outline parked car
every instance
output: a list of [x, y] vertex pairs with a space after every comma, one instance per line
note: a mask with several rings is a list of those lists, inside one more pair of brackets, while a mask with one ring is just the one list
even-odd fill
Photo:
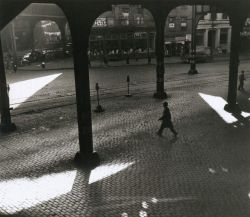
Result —
[[65, 53], [67, 56], [71, 56], [73, 52], [71, 51], [73, 50], [72, 47], [72, 43], [70, 42], [66, 44], [65, 49]]
[[38, 50], [33, 50], [29, 52], [24, 55], [21, 60], [21, 65], [29, 65], [33, 62], [42, 61], [44, 57], [44, 53], [42, 51]]
[[[210, 50], [206, 49], [202, 49], [204, 50], [198, 50], [197, 49], [195, 58], [196, 62], [202, 63], [209, 62], [212, 60], [212, 56], [210, 54]], [[190, 62], [192, 58], [191, 54], [185, 54], [187, 55], [182, 55], [181, 58], [184, 63], [190, 63]]]

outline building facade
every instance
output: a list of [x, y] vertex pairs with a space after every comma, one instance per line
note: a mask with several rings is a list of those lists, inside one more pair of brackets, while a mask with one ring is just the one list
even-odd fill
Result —
[[112, 10], [104, 13], [96, 19], [93, 25], [91, 34], [90, 39], [90, 54], [92, 58], [99, 57], [104, 55], [108, 55], [112, 59], [118, 59], [123, 58], [128, 55], [137, 56], [146, 56], [151, 55], [154, 51], [155, 31], [154, 22], [150, 12], [138, 5], [116, 5], [112, 6]]

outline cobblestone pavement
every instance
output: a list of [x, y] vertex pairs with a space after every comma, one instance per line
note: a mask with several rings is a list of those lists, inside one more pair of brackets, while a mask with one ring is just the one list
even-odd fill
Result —
[[[153, 99], [154, 85], [147, 84], [147, 90], [128, 99], [121, 95], [103, 100], [102, 104], [106, 111], [100, 114], [93, 113], [93, 125], [94, 147], [101, 157], [101, 165], [92, 171], [77, 168], [73, 163], [73, 158], [78, 149], [78, 137], [75, 105], [70, 105], [37, 112], [14, 116], [13, 121], [18, 125], [18, 130], [10, 135], [2, 135], [0, 139], [0, 216], [8, 216], [43, 217], [48, 216], [69, 217], [74, 216], [85, 217], [169, 217], [250, 217], [250, 176], [249, 117], [241, 115], [234, 115], [238, 120], [228, 123], [210, 107], [200, 94], [212, 97], [217, 96], [226, 99], [227, 87], [228, 82], [223, 75], [215, 77], [211, 75], [200, 75], [175, 79], [166, 83], [169, 96], [168, 102], [173, 115], [173, 122], [179, 134], [176, 140], [168, 130], [164, 131], [163, 137], [158, 137], [156, 133], [160, 124], [157, 120], [162, 114], [162, 101]], [[239, 103], [245, 112], [250, 112], [249, 99], [249, 80], [246, 84], [246, 92], [239, 94]], [[92, 109], [97, 105], [92, 101]]]

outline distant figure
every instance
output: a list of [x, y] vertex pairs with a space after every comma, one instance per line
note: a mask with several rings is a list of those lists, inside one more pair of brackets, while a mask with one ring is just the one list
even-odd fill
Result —
[[239, 83], [238, 90], [244, 90], [244, 82], [246, 79], [245, 78], [244, 71], [241, 71], [241, 74], [239, 76]]
[[103, 61], [106, 66], [108, 65], [108, 60], [106, 56], [104, 54], [103, 59]]
[[164, 108], [163, 115], [159, 120], [161, 120], [162, 121], [161, 126], [157, 133], [160, 136], [162, 136], [163, 129], [165, 128], [169, 128], [171, 130], [175, 137], [176, 137], [178, 133], [175, 130], [171, 119], [171, 115], [170, 111], [168, 107], [168, 103], [166, 102], [164, 102], [163, 105]]
[[126, 64], [129, 64], [130, 63], [129, 58], [129, 54], [127, 54], [126, 59]]
[[17, 66], [14, 62], [13, 64], [13, 72], [16, 73], [17, 71]]
[[151, 56], [149, 54], [148, 59], [148, 64], [151, 64]]

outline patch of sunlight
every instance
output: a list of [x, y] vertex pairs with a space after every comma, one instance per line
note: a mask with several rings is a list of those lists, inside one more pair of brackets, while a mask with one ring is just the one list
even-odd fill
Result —
[[142, 207], [145, 209], [147, 209], [149, 206], [147, 202], [145, 201], [142, 202]]
[[128, 217], [128, 214], [124, 212], [124, 213], [121, 214], [121, 217]]
[[9, 214], [13, 214], [22, 210], [22, 209], [26, 209], [54, 198], [67, 193], [71, 191], [76, 175], [76, 170], [68, 171], [64, 172], [45, 175], [41, 177], [37, 178], [21, 178], [10, 180], [0, 182], [0, 210], [3, 210]]
[[89, 180], [89, 184], [91, 184], [108, 177], [121, 171], [127, 168], [133, 164], [135, 163], [133, 162], [129, 162], [131, 163], [126, 163], [112, 164], [108, 164], [100, 166], [91, 171], [90, 177]]
[[[209, 95], [207, 94], [199, 93], [199, 94], [203, 99], [203, 100], [207, 102], [207, 104], [211, 106], [225, 122], [230, 124], [238, 121], [238, 119], [236, 118], [230, 113], [224, 110], [224, 108], [227, 103], [222, 97]], [[242, 111], [240, 115], [245, 118], [250, 117], [250, 113], [249, 113]], [[234, 127], [236, 127], [235, 124]]]
[[243, 116], [245, 118], [250, 117], [250, 113], [245, 112], [241, 112], [241, 116]]
[[158, 201], [158, 199], [154, 197], [150, 200], [154, 203], [157, 203]]
[[227, 123], [232, 123], [237, 122], [237, 119], [230, 113], [224, 110], [224, 107], [227, 103], [222, 97], [214, 96], [206, 94], [200, 93], [199, 94], [202, 98], [211, 108], [215, 110], [222, 119]]
[[142, 210], [139, 211], [139, 216], [142, 217], [147, 217], [148, 215], [146, 211]]
[[38, 91], [54, 80], [62, 74], [63, 73], [58, 73], [56, 74], [50, 75], [32, 79], [27, 80], [14, 83], [10, 84], [10, 89], [9, 94], [10, 104], [13, 109], [17, 108], [20, 105], [33, 95]]

